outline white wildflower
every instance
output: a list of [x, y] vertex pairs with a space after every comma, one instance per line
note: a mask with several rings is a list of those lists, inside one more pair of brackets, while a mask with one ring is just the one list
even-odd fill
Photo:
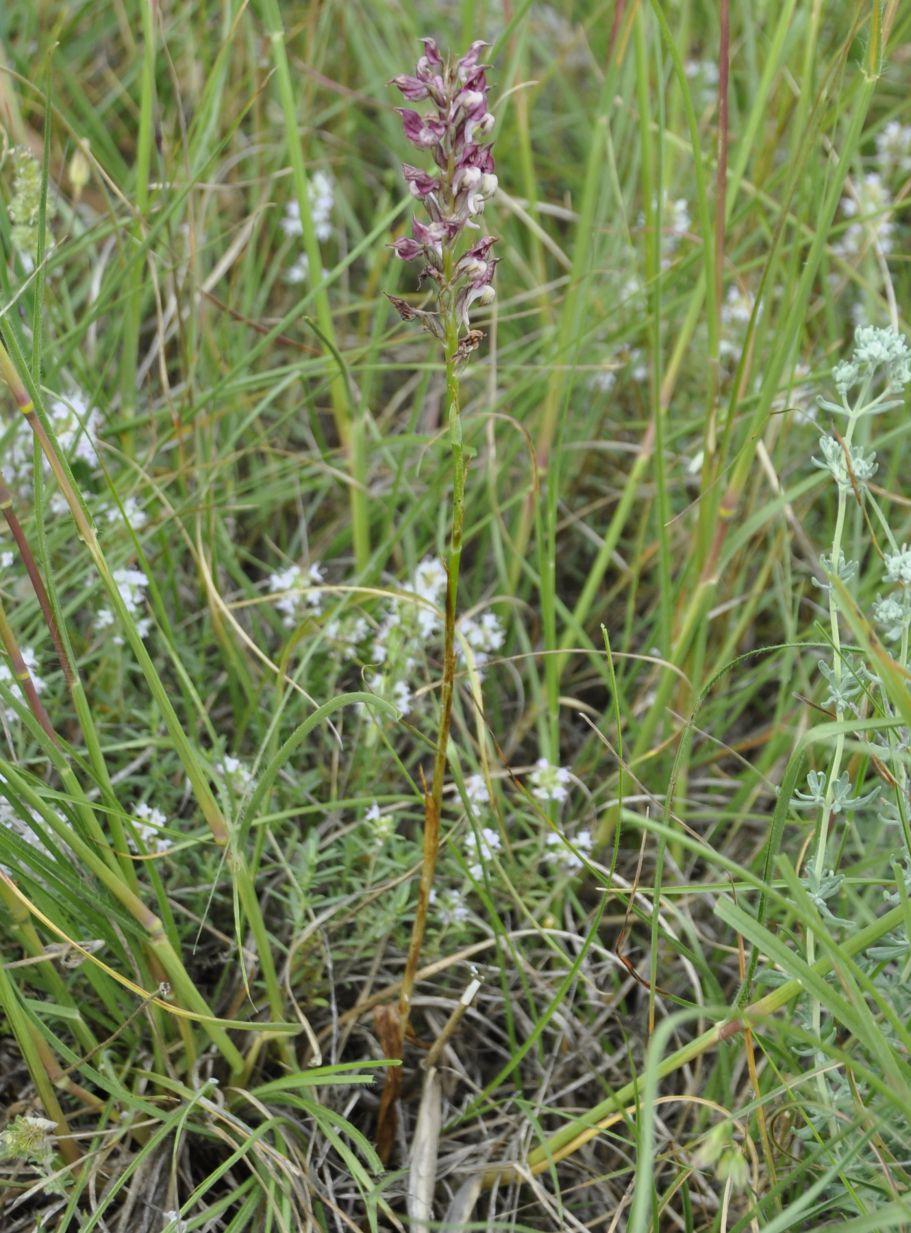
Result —
[[415, 619], [421, 636], [427, 640], [440, 628], [440, 617], [437, 609], [443, 604], [447, 582], [447, 573], [441, 562], [434, 558], [428, 557], [423, 559], [417, 567], [410, 582], [410, 589], [425, 602], [415, 607]]
[[390, 692], [392, 696], [392, 700], [402, 716], [407, 715], [411, 708], [412, 700], [412, 690], [406, 681], [401, 679], [392, 683]]
[[[661, 206], [655, 201], [656, 226], [660, 228], [662, 239], [662, 267], [668, 268], [683, 236], [688, 232], [691, 223], [688, 204], [685, 198], [672, 199], [665, 189]], [[644, 213], [639, 213], [639, 226], [643, 227], [645, 223]]]
[[99, 512], [99, 516], [104, 518], [109, 524], [121, 524], [125, 521], [135, 532], [145, 526], [148, 520], [148, 516], [136, 497], [131, 495], [122, 500], [120, 506], [116, 504], [104, 505]]
[[[493, 612], [487, 611], [478, 619], [463, 616], [458, 625], [461, 636], [472, 650], [476, 666], [481, 667], [486, 663], [490, 655], [501, 647], [505, 636], [503, 629], [498, 618]], [[458, 656], [462, 656], [461, 644], [458, 648]]]
[[[334, 203], [334, 182], [331, 176], [322, 170], [316, 170], [309, 179], [308, 189], [310, 208], [316, 238], [321, 241], [328, 240], [332, 234], [331, 216]], [[287, 203], [281, 225], [285, 235], [290, 238], [302, 236], [303, 232], [299, 203], [295, 198]]]
[[270, 593], [278, 595], [275, 606], [282, 615], [285, 626], [290, 628], [300, 623], [308, 607], [318, 613], [322, 608], [323, 596], [319, 590], [310, 589], [320, 585], [324, 580], [323, 567], [315, 562], [310, 565], [305, 573], [301, 566], [295, 564], [273, 573], [269, 576], [268, 583]]
[[564, 802], [569, 796], [567, 785], [571, 782], [571, 774], [567, 769], [550, 764], [546, 758], [539, 758], [530, 776], [530, 780], [532, 784], [532, 794], [537, 798], [545, 801]]
[[[112, 571], [113, 577], [125, 607], [133, 619], [137, 632], [142, 638], [146, 637], [151, 627], [151, 618], [147, 615], [139, 615], [145, 612], [145, 591], [149, 585], [147, 577], [142, 571], [132, 567], [120, 567]], [[124, 639], [118, 634], [114, 640], [116, 644], [122, 645]]]
[[167, 820], [165, 814], [156, 807], [151, 806], [146, 802], [139, 802], [133, 809], [134, 825], [136, 830], [146, 847], [150, 848], [159, 853], [166, 851], [170, 845], [168, 839], [161, 834], [161, 830], [166, 826]]
[[890, 120], [877, 135], [876, 141], [877, 151], [877, 161], [882, 176], [887, 178], [891, 175], [904, 175], [911, 171], [911, 125], [905, 125], [896, 120]]
[[429, 901], [434, 910], [435, 919], [443, 925], [451, 925], [463, 923], [470, 914], [470, 910], [461, 893], [453, 888], [438, 891], [435, 886], [430, 892]]
[[677, 248], [681, 239], [690, 230], [691, 220], [688, 203], [685, 198], [678, 198], [669, 201], [666, 197], [663, 220], [663, 227], [666, 234], [663, 246], [665, 257]]
[[214, 770], [226, 783], [230, 789], [239, 794], [247, 790], [254, 783], [254, 777], [250, 769], [238, 758], [227, 753], [222, 759], [215, 763]]
[[364, 815], [364, 821], [368, 827], [373, 841], [378, 847], [387, 842], [396, 829], [396, 822], [393, 813], [383, 814], [377, 802], [374, 800]]
[[309, 275], [309, 261], [305, 253], [301, 253], [294, 262], [287, 270], [284, 275], [284, 281], [290, 285], [299, 285], [306, 282]]
[[467, 778], [464, 785], [466, 797], [471, 805], [480, 805], [489, 802], [489, 791], [483, 775], [476, 773]]
[[[101, 425], [100, 413], [89, 405], [88, 401], [82, 393], [75, 391], [63, 396], [51, 396], [47, 407], [51, 428], [61, 450], [70, 463], [81, 461], [94, 468], [98, 461], [95, 441]], [[34, 453], [34, 437], [25, 418], [21, 418], [6, 445], [4, 455], [4, 469], [9, 480], [28, 492], [31, 488]], [[54, 490], [49, 502], [52, 512], [69, 510], [62, 493]], [[50, 474], [49, 464], [43, 458], [42, 462], [44, 473]]]
[[100, 426], [100, 413], [95, 409], [90, 407], [84, 395], [78, 391], [51, 400], [49, 408], [49, 417], [60, 448], [70, 462], [81, 460], [92, 466], [97, 465], [98, 457], [94, 440]]
[[483, 827], [478, 832], [473, 831], [468, 834], [467, 842], [469, 863], [468, 872], [475, 881], [480, 881], [485, 867], [494, 854], [501, 849], [501, 838], [498, 831], [490, 827]]
[[878, 368], [884, 369], [889, 380], [895, 386], [902, 386], [911, 380], [911, 351], [904, 336], [890, 327], [880, 328], [868, 325], [859, 327], [855, 332], [855, 343], [852, 359], [853, 363], [868, 370], [871, 374]]
[[896, 553], [885, 552], [884, 559], [887, 580], [904, 584], [911, 584], [911, 551], [905, 543]]
[[546, 852], [545, 856], [547, 860], [569, 873], [577, 872], [585, 866], [580, 854], [588, 857], [591, 853], [593, 842], [591, 832], [585, 828], [569, 841], [574, 846], [570, 847], [566, 838], [556, 832], [548, 832], [545, 841]]
[[873, 602], [873, 614], [878, 623], [884, 627], [884, 635], [887, 641], [897, 641], [902, 637], [908, 625], [909, 612], [907, 601], [890, 596], [879, 596]]
[[447, 579], [446, 570], [440, 561], [435, 558], [427, 557], [422, 560], [415, 570], [411, 583], [411, 589], [422, 598], [432, 603], [439, 603], [445, 594]]

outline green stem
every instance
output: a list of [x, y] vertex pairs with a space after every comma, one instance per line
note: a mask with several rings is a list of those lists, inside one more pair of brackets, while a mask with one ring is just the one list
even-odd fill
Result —
[[[430, 791], [425, 794], [424, 806], [425, 810], [422, 863], [417, 905], [399, 1000], [400, 1033], [403, 1041], [408, 1023], [412, 993], [422, 945], [439, 846], [439, 833], [456, 668], [455, 639], [458, 585], [462, 547], [464, 516], [465, 465], [462, 432], [459, 383], [456, 368], [456, 358], [459, 342], [459, 327], [454, 305], [450, 302], [444, 318], [446, 331], [444, 345], [447, 409], [453, 473], [452, 520], [448, 559], [444, 630], [443, 665], [439, 722]], [[444, 257], [444, 285], [451, 284], [453, 268], [452, 250], [446, 250]]]

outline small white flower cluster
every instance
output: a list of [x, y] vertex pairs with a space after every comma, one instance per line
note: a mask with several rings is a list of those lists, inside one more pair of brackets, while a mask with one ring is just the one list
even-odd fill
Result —
[[[101, 426], [101, 417], [98, 410], [90, 406], [85, 396], [76, 390], [68, 394], [50, 399], [47, 408], [50, 425], [62, 453], [70, 463], [82, 462], [94, 469], [99, 461], [95, 442]], [[34, 448], [33, 434], [26, 420], [22, 418], [7, 447], [4, 457], [4, 473], [15, 486], [27, 492], [31, 489]], [[44, 472], [50, 474], [49, 464], [43, 460]], [[61, 494], [55, 493], [54, 498], [60, 498]]]
[[137, 497], [131, 495], [121, 499], [120, 506], [115, 502], [102, 502], [95, 512], [96, 521], [104, 521], [115, 526], [123, 526], [125, 521], [134, 532], [143, 528], [148, 523], [148, 516]]
[[890, 214], [893, 204], [889, 190], [878, 173], [871, 172], [855, 185], [854, 195], [842, 198], [841, 206], [843, 217], [856, 220], [849, 225], [834, 248], [835, 252], [846, 260], [858, 259], [875, 244], [884, 254], [889, 253], [893, 245], [894, 222]]
[[309, 589], [318, 586], [324, 581], [324, 571], [319, 563], [314, 562], [305, 570], [299, 565], [295, 564], [273, 573], [269, 576], [268, 584], [270, 593], [279, 597], [276, 601], [276, 609], [282, 613], [284, 626], [293, 628], [301, 624], [308, 610], [312, 613], [321, 611], [323, 599], [321, 591]]
[[490, 798], [488, 788], [483, 775], [476, 773], [467, 778], [464, 785], [466, 798], [468, 799], [469, 803], [476, 806], [488, 803]]
[[444, 926], [461, 924], [469, 917], [470, 911], [463, 894], [458, 890], [452, 888], [438, 889], [434, 887], [430, 891], [429, 901], [434, 913], [435, 919]]
[[[467, 616], [458, 620], [458, 630], [461, 637], [471, 650], [475, 665], [480, 670], [489, 660], [491, 655], [502, 646], [505, 634], [498, 617], [492, 611], [486, 611], [477, 619]], [[465, 659], [464, 646], [461, 640], [457, 647], [457, 659]]]
[[[112, 574], [123, 602], [132, 617], [140, 637], [145, 638], [151, 630], [152, 618], [145, 612], [146, 590], [149, 585], [146, 575], [140, 570], [130, 567], [122, 567], [113, 570]], [[105, 629], [114, 625], [115, 618], [113, 612], [107, 608], [102, 608], [95, 616], [96, 629]], [[117, 633], [112, 640], [117, 645], [124, 645], [124, 635]]]
[[240, 796], [254, 784], [254, 777], [251, 770], [238, 757], [227, 754], [214, 764], [214, 769], [232, 792]]
[[438, 612], [434, 610], [442, 605], [446, 591], [447, 577], [445, 569], [440, 561], [434, 558], [424, 558], [417, 567], [411, 580], [409, 588], [425, 603], [416, 608], [416, 618], [418, 627], [422, 635], [429, 637], [437, 631], [441, 624]]
[[887, 581], [898, 582], [904, 585], [911, 584], [911, 551], [905, 543], [895, 552], [884, 552], [884, 560]]
[[907, 593], [903, 592], [897, 596], [887, 595], [878, 596], [873, 603], [873, 614], [875, 619], [883, 628], [884, 636], [887, 641], [895, 642], [902, 638], [908, 628], [911, 611], [911, 598]]
[[887, 581], [897, 584], [900, 588], [897, 593], [880, 595], [873, 601], [873, 617], [883, 627], [885, 640], [894, 642], [900, 640], [908, 631], [911, 620], [911, 559], [911, 550], [904, 543], [900, 548], [884, 553], [885, 576]]
[[[425, 661], [427, 644], [440, 639], [447, 581], [446, 570], [440, 561], [429, 557], [422, 560], [402, 588], [406, 595], [391, 600], [380, 615], [378, 624], [371, 624], [363, 615], [346, 612], [331, 616], [323, 626], [324, 635], [373, 668], [369, 682], [372, 691], [393, 704], [403, 716], [411, 709], [414, 682]], [[324, 610], [324, 596], [320, 589], [325, 577], [323, 566], [315, 562], [306, 567], [295, 564], [271, 573], [266, 584], [286, 627], [292, 628], [301, 624], [308, 614], [317, 615]], [[504, 641], [505, 634], [498, 617], [490, 610], [460, 618], [457, 627], [456, 655], [464, 662], [467, 649], [479, 673]], [[364, 713], [375, 723], [375, 713], [366, 707]]]
[[393, 813], [383, 814], [377, 802], [374, 801], [364, 815], [364, 822], [369, 828], [372, 840], [376, 846], [381, 847], [389, 840], [396, 830], [396, 822]]
[[157, 808], [150, 805], [146, 802], [140, 802], [134, 806], [132, 813], [135, 830], [147, 848], [158, 853], [166, 851], [170, 846], [167, 838], [161, 833], [167, 822], [165, 814]]
[[878, 470], [875, 451], [865, 451], [861, 446], [849, 445], [845, 442], [827, 434], [819, 437], [820, 452], [824, 455], [821, 459], [814, 457], [810, 458], [813, 465], [824, 470], [828, 470], [840, 488], [847, 492], [856, 488], [862, 492]]
[[502, 847], [501, 837], [498, 831], [490, 827], [483, 827], [476, 831], [470, 831], [467, 838], [468, 872], [473, 880], [478, 881], [482, 879], [485, 866]]
[[[309, 202], [316, 238], [322, 241], [328, 240], [332, 234], [331, 216], [334, 204], [334, 181], [331, 175], [319, 169], [311, 175], [308, 185]], [[302, 236], [303, 230], [299, 202], [295, 198], [287, 203], [281, 225], [285, 235], [290, 238]]]
[[585, 863], [581, 856], [591, 856], [593, 841], [590, 829], [580, 830], [569, 842], [560, 833], [550, 831], [545, 838], [545, 859], [567, 873], [575, 873], [584, 868]]
[[[900, 390], [911, 381], [911, 351], [904, 336], [890, 327], [878, 327], [870, 325], [863, 325], [856, 328], [854, 349], [850, 360], [839, 363], [833, 370], [833, 379], [841, 397], [846, 399], [848, 394], [859, 382], [881, 378], [887, 390]], [[828, 409], [841, 412], [842, 408], [823, 402]], [[888, 409], [893, 404], [883, 403], [880, 409]], [[868, 412], [874, 409], [871, 403], [867, 408]]]
[[890, 120], [877, 135], [876, 142], [877, 152], [876, 157], [881, 176], [885, 179], [904, 176], [911, 172], [911, 125], [905, 125], [896, 120]]
[[536, 763], [535, 768], [529, 776], [532, 787], [532, 794], [537, 798], [544, 801], [562, 803], [568, 798], [569, 793], [567, 785], [571, 782], [572, 776], [566, 768], [552, 765], [546, 758], [540, 758]]
[[617, 368], [613, 366], [611, 367], [606, 367], [591, 374], [588, 379], [587, 383], [590, 388], [602, 393], [608, 393], [613, 389], [616, 384], [617, 378]]
[[[326, 241], [332, 236], [333, 230], [331, 218], [334, 202], [335, 183], [331, 175], [321, 170], [316, 170], [309, 179], [308, 194], [315, 235], [319, 241]], [[284, 234], [290, 238], [300, 237], [303, 233], [299, 202], [293, 198], [287, 205], [281, 223]], [[301, 252], [285, 275], [285, 282], [295, 285], [305, 282], [309, 275], [309, 263], [306, 253]]]
[[[442, 629], [442, 607], [445, 601], [447, 574], [442, 564], [432, 557], [420, 561], [406, 587], [421, 603], [395, 602], [391, 604], [364, 653], [367, 659], [382, 669], [369, 681], [373, 691], [392, 702], [404, 716], [411, 709], [413, 680], [424, 657], [423, 652], [428, 641], [438, 638]], [[491, 654], [501, 646], [505, 635], [498, 618], [489, 610], [476, 618], [464, 616], [457, 623], [457, 655], [464, 660], [464, 650], [459, 638], [468, 646], [479, 670], [488, 662]]]

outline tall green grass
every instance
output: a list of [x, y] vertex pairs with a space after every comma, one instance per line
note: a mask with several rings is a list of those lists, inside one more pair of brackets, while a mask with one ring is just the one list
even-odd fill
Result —
[[[828, 831], [794, 799], [838, 755], [856, 788], [906, 782], [907, 657], [874, 620], [883, 534], [850, 493], [841, 503], [845, 549], [863, 568], [837, 595], [837, 639], [821, 589], [840, 504], [813, 458], [831, 417], [816, 405], [861, 320], [907, 332], [909, 12], [894, 2], [730, 5], [727, 134], [719, 133], [721, 5], [683, 2], [423, 5], [12, 1], [0, 13], [0, 333], [5, 404], [0, 451], [0, 796], [0, 1228], [59, 1232], [467, 1227], [668, 1230], [911, 1228], [907, 802], [835, 816]], [[502, 259], [484, 343], [460, 376], [466, 474], [456, 673], [433, 901], [413, 992], [390, 1161], [382, 1165], [374, 1142], [420, 879], [422, 822], [439, 726], [443, 629], [419, 584], [448, 553], [450, 471], [443, 363], [389, 308], [384, 291], [421, 303], [411, 272], [386, 246], [410, 224], [398, 167], [409, 157], [388, 79], [409, 70], [425, 35], [456, 51], [487, 38], [500, 190], [484, 216]], [[898, 544], [909, 541], [905, 406], [876, 419], [874, 495]], [[857, 716], [834, 714], [818, 669], [835, 644], [876, 675]], [[497, 618], [504, 642], [485, 653], [474, 625]], [[328, 175], [335, 197], [325, 218], [316, 191]], [[821, 840], [828, 890], [811, 882]]]

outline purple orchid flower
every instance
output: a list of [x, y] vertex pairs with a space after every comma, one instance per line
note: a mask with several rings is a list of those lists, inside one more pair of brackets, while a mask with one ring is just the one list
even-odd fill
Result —
[[398, 108], [407, 140], [418, 148], [429, 152], [437, 168], [436, 175], [405, 162], [402, 170], [411, 195], [423, 204], [430, 221], [412, 220], [412, 236], [397, 239], [390, 246], [401, 260], [425, 262], [418, 282], [429, 276], [437, 286], [438, 311], [429, 314], [396, 297], [388, 297], [404, 320], [416, 320], [448, 346], [441, 324], [447, 317], [458, 324], [457, 360], [463, 359], [477, 347], [482, 333], [470, 327], [469, 310], [475, 304], [487, 305], [494, 299], [493, 278], [497, 261], [489, 256], [493, 237], [482, 237], [460, 254], [456, 251], [463, 229], [480, 230], [474, 219], [498, 190], [491, 143], [483, 144], [496, 122], [488, 106], [487, 66], [479, 62], [485, 42], [476, 40], [462, 57], [444, 59], [434, 38], [425, 38], [414, 75], [400, 74], [391, 82], [408, 102], [430, 102], [430, 109], [423, 114], [408, 107]]

